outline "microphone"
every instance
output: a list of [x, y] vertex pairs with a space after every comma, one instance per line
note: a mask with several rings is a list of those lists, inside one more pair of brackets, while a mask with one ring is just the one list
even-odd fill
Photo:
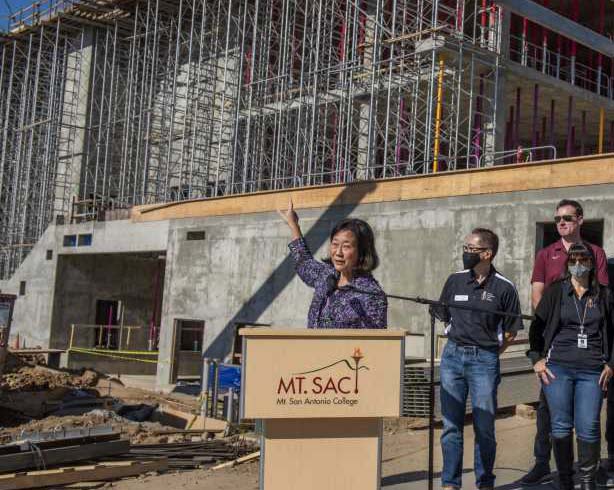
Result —
[[357, 313], [360, 318], [362, 324], [364, 325], [366, 320], [367, 321], [368, 321], [368, 317], [360, 301], [356, 298], [352, 298], [349, 303], [350, 307]]
[[337, 288], [337, 282], [338, 282], [336, 277], [335, 274], [332, 274], [327, 277], [326, 282], [326, 295], [327, 297], [331, 295]]

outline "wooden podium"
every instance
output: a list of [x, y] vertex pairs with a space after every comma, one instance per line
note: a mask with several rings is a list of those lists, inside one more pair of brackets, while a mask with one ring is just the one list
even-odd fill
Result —
[[243, 341], [243, 360], [241, 400], [241, 418], [263, 419], [261, 449], [260, 488], [266, 490], [330, 490], [334, 489], [371, 490], [380, 488], [383, 417], [399, 417], [401, 413], [405, 331], [397, 330], [355, 329], [289, 329], [247, 328], [240, 331]]

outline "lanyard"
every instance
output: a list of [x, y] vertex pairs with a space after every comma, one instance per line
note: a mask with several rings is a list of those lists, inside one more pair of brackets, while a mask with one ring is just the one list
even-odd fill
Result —
[[584, 332], [584, 328], [586, 316], [590, 300], [590, 298], [587, 298], [584, 308], [583, 316], [581, 318], [577, 299], [575, 293], [573, 294], [574, 302], [574, 303], [580, 324], [580, 333], [583, 334]]

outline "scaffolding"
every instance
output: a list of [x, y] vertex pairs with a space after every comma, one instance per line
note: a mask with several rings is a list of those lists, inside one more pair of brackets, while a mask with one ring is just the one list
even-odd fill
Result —
[[503, 149], [497, 129], [497, 103], [501, 76], [502, 10], [490, 0], [40, 0], [11, 17], [9, 29], [0, 39], [0, 278], [9, 278], [51, 222], [66, 219], [77, 201], [87, 204], [81, 217], [100, 217], [100, 210], [152, 203], [411, 175], [476, 167], [494, 162], [495, 151]]

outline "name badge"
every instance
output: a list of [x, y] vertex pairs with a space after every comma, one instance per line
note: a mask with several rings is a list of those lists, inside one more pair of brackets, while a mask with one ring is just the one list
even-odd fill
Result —
[[578, 334], [577, 339], [578, 337], [578, 348], [583, 349], [587, 349], [588, 347], [588, 335], [586, 334]]
[[469, 299], [468, 295], [455, 295], [454, 297], [454, 301], [468, 301]]

